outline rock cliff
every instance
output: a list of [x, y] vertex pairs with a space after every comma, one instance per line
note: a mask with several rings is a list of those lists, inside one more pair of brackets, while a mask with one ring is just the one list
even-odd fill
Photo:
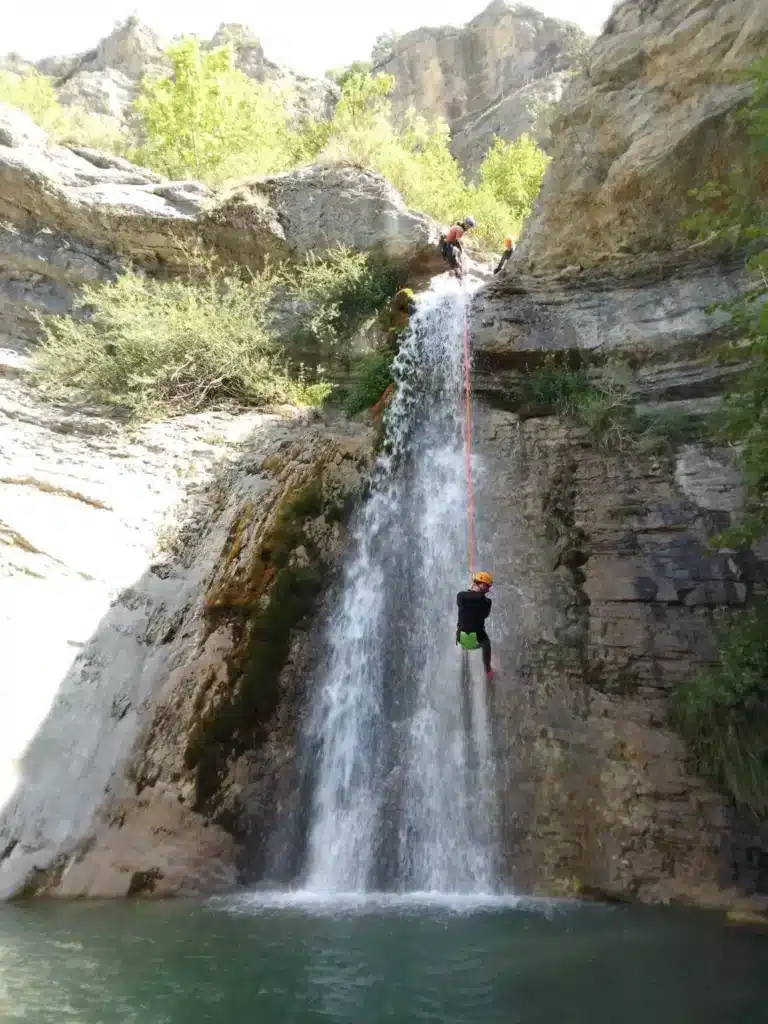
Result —
[[[750, 91], [750, 84], [729, 77], [765, 51], [768, 44], [768, 9], [753, 0], [729, 0], [716, 6], [707, 0], [666, 0], [650, 3], [625, 2], [615, 10], [603, 34], [588, 54], [584, 71], [571, 82], [553, 119], [553, 160], [546, 174], [537, 208], [517, 251], [518, 267], [527, 273], [547, 273], [581, 265], [587, 267], [656, 254], [665, 259], [685, 244], [680, 223], [693, 209], [692, 188], [724, 178], [744, 147], [745, 136], [736, 114]], [[765, 181], [754, 181], [754, 188], [765, 190]]]
[[[744, 256], [689, 244], [679, 224], [691, 206], [687, 191], [738, 164], [745, 142], [737, 113], [749, 90], [728, 75], [765, 49], [768, 18], [763, 4], [659, 1], [619, 5], [589, 56], [587, 69], [570, 84], [553, 121], [554, 155], [536, 208], [508, 273], [479, 295], [472, 314], [477, 386], [487, 401], [476, 432], [485, 467], [477, 499], [487, 516], [498, 575], [510, 581], [510, 617], [499, 623], [502, 679], [496, 694], [498, 740], [503, 764], [507, 871], [527, 889], [708, 906], [768, 909], [768, 831], [698, 777], [684, 745], [669, 725], [668, 702], [678, 683], [710, 664], [716, 655], [712, 617], [719, 609], [738, 608], [766, 589], [765, 550], [710, 552], [707, 539], [727, 526], [740, 507], [740, 475], [734, 453], [708, 441], [707, 423], [740, 366], [711, 356], [734, 331], [727, 315], [710, 304], [737, 295], [745, 286]], [[557, 350], [563, 367], [601, 363], [620, 373], [638, 413], [661, 431], [662, 448], [648, 453], [628, 438], [605, 439], [546, 408], [520, 406], [521, 379]]]
[[453, 152], [465, 170], [474, 174], [496, 134], [510, 140], [528, 131], [548, 146], [550, 138], [548, 112], [558, 100], [580, 54], [588, 48], [590, 38], [574, 25], [546, 17], [533, 7], [504, 0], [496, 0], [463, 28], [424, 28], [405, 34], [394, 41], [392, 56], [376, 69], [395, 76], [396, 83], [392, 98], [394, 111], [401, 116], [411, 107], [428, 118], [444, 117], [451, 130]]
[[[291, 753], [295, 716], [290, 714], [304, 675], [310, 616], [341, 551], [344, 517], [371, 457], [371, 431], [363, 426], [325, 424], [293, 414], [204, 414], [146, 428], [128, 437], [119, 425], [96, 414], [41, 408], [21, 383], [13, 390], [5, 382], [0, 409], [11, 445], [3, 451], [0, 483], [4, 676], [0, 897], [42, 891], [68, 895], [110, 896], [208, 891], [233, 885], [250, 809], [267, 829]], [[46, 644], [35, 635], [44, 621]]]

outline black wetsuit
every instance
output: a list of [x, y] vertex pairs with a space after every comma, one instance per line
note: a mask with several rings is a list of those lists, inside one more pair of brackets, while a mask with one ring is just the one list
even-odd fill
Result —
[[457, 634], [457, 644], [460, 632], [476, 634], [478, 642], [481, 646], [484, 667], [487, 674], [491, 669], [491, 642], [485, 630], [485, 621], [491, 611], [492, 602], [483, 592], [475, 590], [467, 590], [458, 593], [457, 598], [458, 613]]
[[514, 249], [505, 249], [501, 256], [500, 260], [497, 266], [494, 271], [494, 274], [498, 274], [502, 269], [514, 253]]

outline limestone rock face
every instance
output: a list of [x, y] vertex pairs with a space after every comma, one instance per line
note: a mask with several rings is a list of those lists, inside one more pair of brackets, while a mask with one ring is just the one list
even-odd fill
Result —
[[395, 75], [396, 83], [392, 97], [395, 113], [401, 116], [411, 107], [430, 118], [445, 117], [451, 129], [453, 151], [466, 171], [476, 171], [495, 134], [511, 140], [528, 130], [542, 142], [548, 142], [548, 118], [541, 111], [559, 99], [577, 53], [588, 45], [589, 38], [574, 25], [547, 17], [528, 5], [495, 0], [464, 28], [424, 28], [406, 34], [394, 41], [392, 57], [375, 70]]
[[[202, 413], [125, 432], [115, 419], [99, 410], [44, 406], [25, 382], [23, 366], [3, 363], [0, 375], [0, 422], [4, 440], [0, 457], [0, 637], [5, 658], [0, 717], [0, 898], [33, 891], [69, 896], [171, 895], [232, 887], [250, 810], [267, 827], [291, 763], [312, 612], [344, 544], [343, 514], [372, 458], [371, 430], [363, 425], [328, 424], [295, 410], [244, 414]], [[280, 648], [272, 675], [260, 677], [258, 637], [269, 621], [269, 635]]]
[[758, 821], [739, 819], [729, 803], [694, 774], [684, 744], [668, 725], [667, 700], [678, 683], [711, 662], [716, 652], [711, 616], [714, 607], [740, 607], [765, 580], [767, 565], [748, 552], [711, 554], [705, 538], [725, 524], [739, 499], [738, 476], [730, 453], [686, 444], [670, 459], [595, 449], [584, 430], [548, 417], [519, 422], [509, 413], [488, 411], [478, 419], [478, 447], [484, 466], [478, 500], [493, 540], [495, 587], [493, 639], [499, 662], [494, 713], [503, 769], [505, 849], [508, 876], [524, 889], [550, 894], [591, 894], [650, 902], [677, 901], [715, 907], [765, 907], [764, 878], [744, 851], [766, 849], [768, 833]]
[[440, 262], [436, 247], [440, 227], [427, 216], [408, 210], [398, 192], [383, 178], [375, 173], [349, 168], [309, 167], [263, 179], [241, 186], [222, 198], [206, 212], [203, 222], [205, 233], [221, 250], [229, 249], [240, 262], [259, 262], [264, 253], [281, 258], [302, 259], [311, 252], [321, 254], [340, 245], [365, 252], [396, 266], [438, 270]]
[[729, 81], [728, 76], [765, 51], [768, 44], [768, 6], [749, 0], [664, 0], [640, 4], [630, 0], [616, 8], [603, 33], [588, 55], [586, 69], [569, 84], [552, 122], [553, 155], [536, 208], [517, 251], [516, 264], [524, 273], [548, 273], [579, 264], [588, 267], [617, 260], [626, 262], [642, 254], [668, 252], [683, 245], [680, 222], [694, 208], [689, 190], [725, 175], [741, 153], [744, 138], [736, 114], [751, 88], [748, 83]]

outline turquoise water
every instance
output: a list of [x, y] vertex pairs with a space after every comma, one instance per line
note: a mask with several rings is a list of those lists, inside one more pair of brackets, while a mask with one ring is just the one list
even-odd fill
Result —
[[78, 904], [0, 907], [0, 1020], [88, 1024], [306, 1024], [310, 1022], [484, 1024], [764, 1024], [768, 1016], [768, 939], [725, 927], [713, 918], [652, 909], [590, 906], [563, 909], [544, 904], [515, 909], [500, 904], [470, 913], [467, 906], [425, 905], [406, 900], [395, 904], [348, 905], [342, 910], [322, 906], [262, 906], [245, 897], [228, 903]]

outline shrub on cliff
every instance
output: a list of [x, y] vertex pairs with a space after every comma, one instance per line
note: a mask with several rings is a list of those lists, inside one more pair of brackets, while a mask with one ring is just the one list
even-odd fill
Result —
[[738, 613], [720, 630], [720, 650], [718, 663], [712, 670], [682, 684], [672, 696], [670, 708], [672, 722], [684, 738], [694, 756], [699, 771], [730, 794], [736, 802], [761, 816], [768, 816], [768, 645], [765, 640], [768, 623], [768, 602], [762, 601]]
[[301, 340], [314, 342], [325, 348], [333, 348], [341, 344], [370, 316], [392, 297], [397, 287], [397, 275], [390, 268], [374, 263], [365, 253], [358, 253], [339, 247], [329, 253], [324, 260], [310, 254], [302, 265], [284, 273], [283, 280], [298, 312], [297, 333]]
[[74, 144], [121, 153], [127, 149], [127, 141], [109, 120], [76, 107], [63, 107], [59, 101], [51, 79], [30, 68], [22, 73], [0, 72], [0, 102], [21, 109], [58, 142]]
[[393, 380], [392, 376], [393, 352], [377, 351], [364, 354], [359, 361], [357, 369], [357, 378], [354, 383], [348, 390], [344, 400], [344, 408], [348, 415], [353, 415], [371, 407], [377, 403]]
[[157, 282], [131, 270], [112, 283], [85, 286], [77, 304], [85, 317], [54, 316], [41, 320], [45, 337], [40, 356], [41, 386], [49, 393], [58, 394], [75, 389], [87, 397], [128, 408], [136, 418], [185, 413], [228, 402], [258, 406], [271, 403], [318, 404], [330, 390], [328, 385], [291, 376], [287, 365], [268, 329], [269, 305], [276, 279], [269, 273], [245, 279], [227, 274], [209, 258], [198, 253], [192, 254], [189, 273], [182, 278]]
[[529, 135], [525, 133], [516, 140], [508, 142], [496, 136], [480, 167], [481, 183], [521, 221], [529, 215], [540, 189], [543, 176], [550, 159]]

